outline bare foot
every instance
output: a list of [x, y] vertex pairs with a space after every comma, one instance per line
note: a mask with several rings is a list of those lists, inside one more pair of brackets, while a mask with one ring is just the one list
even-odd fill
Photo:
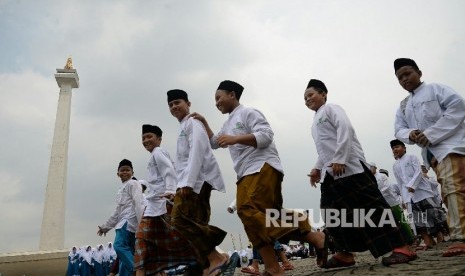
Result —
[[226, 253], [221, 253], [214, 257], [213, 260], [210, 260], [210, 266], [207, 268], [203, 270], [203, 276], [212, 276], [217, 275], [222, 271], [216, 268], [220, 267], [228, 262], [229, 258], [229, 255]]

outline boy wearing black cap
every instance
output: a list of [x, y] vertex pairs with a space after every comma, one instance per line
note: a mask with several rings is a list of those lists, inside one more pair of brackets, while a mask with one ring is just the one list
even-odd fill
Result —
[[431, 248], [435, 243], [432, 237], [441, 231], [445, 221], [445, 216], [441, 207], [434, 197], [435, 193], [432, 188], [430, 183], [422, 175], [420, 161], [416, 156], [406, 153], [406, 149], [405, 145], [402, 141], [395, 139], [390, 142], [393, 155], [396, 160], [393, 166], [394, 175], [402, 190], [407, 190], [409, 193], [403, 193], [403, 202], [407, 204], [408, 212], [412, 214], [417, 233], [421, 236], [425, 243], [426, 248]]
[[[392, 251], [391, 256], [382, 258], [383, 265], [403, 263], [416, 259], [416, 254], [409, 249], [408, 242], [396, 226], [388, 223], [379, 226], [385, 213], [392, 211], [379, 190], [376, 180], [367, 167], [363, 150], [352, 125], [344, 110], [338, 105], [326, 103], [328, 90], [322, 81], [311, 78], [304, 93], [304, 100], [307, 107], [315, 112], [312, 128], [312, 134], [319, 158], [310, 173], [310, 183], [314, 188], [321, 179], [321, 208], [323, 212], [337, 210], [336, 215], [347, 211], [347, 221], [353, 222], [354, 226], [344, 227], [340, 224], [329, 226], [326, 216], [322, 216], [327, 224], [326, 230], [333, 238], [338, 252], [329, 259], [327, 267], [341, 267], [354, 265], [355, 261], [352, 252], [360, 252], [369, 250], [374, 257], [378, 257]], [[363, 227], [356, 227], [357, 219], [355, 214], [356, 210], [363, 210], [365, 215], [372, 211], [370, 218], [375, 225], [368, 224]]]
[[133, 275], [134, 267], [134, 259], [135, 233], [142, 217], [143, 209], [142, 205], [143, 201], [142, 190], [140, 183], [136, 180], [132, 179], [133, 175], [133, 169], [132, 162], [124, 158], [119, 164], [117, 172], [117, 176], [121, 179], [122, 184], [117, 192], [116, 201], [117, 204], [114, 212], [107, 222], [100, 226], [97, 234], [100, 236], [104, 235], [114, 227], [116, 233], [113, 245], [118, 257], [120, 264], [119, 275], [126, 276]]
[[272, 225], [267, 225], [267, 210], [271, 209], [279, 211], [283, 210], [283, 200], [281, 190], [284, 173], [278, 153], [273, 140], [274, 134], [264, 115], [258, 110], [242, 106], [239, 101], [244, 88], [234, 81], [226, 80], [219, 84], [215, 94], [216, 106], [222, 114], [229, 114], [229, 117], [218, 134], [214, 135], [205, 118], [199, 114], [192, 114], [193, 117], [201, 121], [206, 127], [212, 149], [228, 147], [237, 176], [237, 191], [236, 195], [237, 213], [254, 248], [257, 248], [265, 264], [265, 271], [271, 275], [283, 275], [283, 271], [276, 260], [273, 245], [277, 239], [288, 240], [291, 235], [293, 240], [304, 240], [313, 244], [318, 250], [317, 264], [324, 267], [328, 252], [324, 248], [324, 234], [320, 232], [312, 232], [308, 220], [299, 222], [298, 227], [282, 227], [280, 222], [278, 226]]
[[158, 126], [145, 124], [142, 127], [142, 143], [144, 147], [151, 155], [148, 164], [148, 173], [146, 182], [148, 186], [146, 197], [147, 203], [142, 220], [136, 233], [136, 246], [135, 261], [136, 275], [152, 275], [180, 265], [188, 265], [196, 261], [196, 254], [189, 242], [180, 235], [171, 225], [167, 205], [173, 200], [176, 189], [177, 181], [174, 165], [168, 152], [160, 147], [162, 139], [162, 131]]
[[455, 91], [451, 88], [442, 84], [432, 83], [427, 84], [421, 81], [422, 73], [414, 60], [407, 58], [399, 58], [394, 61], [395, 74], [400, 85], [410, 93], [400, 104], [396, 114], [395, 125], [395, 137], [407, 144], [416, 144], [422, 148], [423, 162], [433, 168], [442, 187], [442, 195], [448, 210], [448, 218], [451, 239], [459, 242], [451, 245], [442, 256], [452, 256], [465, 254], [465, 169], [465, 113], [465, 100]]
[[178, 89], [167, 91], [167, 99], [170, 112], [180, 122], [180, 131], [177, 142], [176, 167], [178, 184], [173, 209], [171, 214], [173, 226], [187, 239], [192, 243], [199, 254], [199, 261], [207, 275], [215, 275], [219, 272], [224, 273], [228, 271], [233, 273], [239, 257], [237, 253], [233, 254], [228, 260], [229, 256], [220, 253], [216, 250], [216, 246], [220, 245], [226, 236], [226, 232], [219, 228], [209, 224], [211, 211], [210, 206], [210, 198], [212, 189], [225, 193], [225, 186], [220, 169], [209, 145], [207, 133], [201, 122], [189, 117], [191, 104], [185, 91]]

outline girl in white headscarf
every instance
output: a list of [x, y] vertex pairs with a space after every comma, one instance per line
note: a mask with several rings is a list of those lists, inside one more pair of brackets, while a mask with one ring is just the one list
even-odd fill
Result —
[[68, 257], [68, 261], [67, 276], [79, 276], [79, 254], [76, 246], [73, 246], [70, 251]]
[[110, 271], [111, 265], [116, 257], [116, 253], [113, 248], [113, 246], [111, 242], [108, 242], [108, 244], [104, 251], [103, 258], [103, 268], [105, 275], [109, 275]]
[[92, 248], [89, 244], [83, 252], [82, 251], [81, 258], [82, 260], [80, 266], [81, 274], [79, 275], [84, 276], [91, 276], [92, 255]]
[[96, 250], [93, 252], [92, 257], [92, 264], [94, 268], [94, 275], [97, 276], [104, 276], [103, 263], [104, 253], [104, 249], [102, 244], [98, 245]]

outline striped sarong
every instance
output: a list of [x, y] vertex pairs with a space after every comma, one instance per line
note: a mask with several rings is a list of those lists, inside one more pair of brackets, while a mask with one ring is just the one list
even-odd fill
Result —
[[437, 176], [437, 180], [441, 185], [441, 191], [444, 203], [448, 208], [447, 217], [450, 234], [450, 238], [453, 240], [465, 240], [465, 156], [463, 155], [453, 153], [448, 155], [435, 167], [433, 167]]

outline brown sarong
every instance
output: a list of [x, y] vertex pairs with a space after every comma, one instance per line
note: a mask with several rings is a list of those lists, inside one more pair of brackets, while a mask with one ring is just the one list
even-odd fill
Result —
[[200, 259], [199, 262], [202, 267], [208, 267], [209, 263], [207, 258], [208, 254], [214, 250], [216, 246], [220, 245], [224, 239], [227, 233], [220, 228], [208, 224], [211, 212], [210, 203], [210, 198], [212, 187], [206, 181], [203, 185], [199, 194], [192, 192], [189, 198], [182, 199], [180, 195], [180, 189], [178, 189], [174, 200], [174, 204], [171, 216], [172, 225], [192, 244], [197, 252]]
[[[259, 248], [265, 245], [273, 245], [276, 240], [285, 242], [291, 239], [300, 241], [305, 234], [312, 230], [307, 220], [303, 221], [297, 221], [296, 225], [289, 226], [285, 224], [279, 219], [275, 220], [278, 225], [272, 223], [268, 223], [271, 218], [267, 216], [267, 208], [269, 214], [271, 209], [275, 213], [282, 214], [283, 206], [283, 200], [281, 191], [283, 174], [278, 171], [265, 162], [260, 172], [245, 176], [238, 181], [236, 198], [238, 215], [242, 222], [247, 235], [254, 248]], [[286, 224], [294, 224], [293, 221], [287, 221]], [[286, 213], [293, 213], [287, 209]]]

